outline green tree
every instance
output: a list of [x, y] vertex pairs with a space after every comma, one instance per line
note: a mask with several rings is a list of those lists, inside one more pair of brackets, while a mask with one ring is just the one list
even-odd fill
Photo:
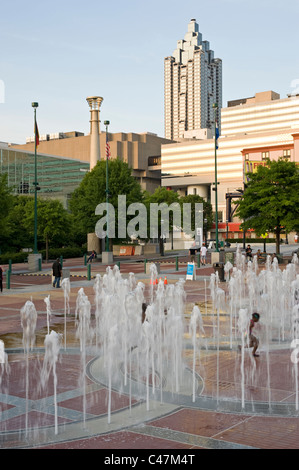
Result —
[[10, 237], [10, 251], [14, 251], [18, 252], [23, 248], [28, 248], [33, 246], [33, 237], [25, 227], [24, 223], [26, 211], [26, 205], [28, 201], [28, 196], [23, 196], [15, 195], [13, 198], [13, 203], [7, 220], [7, 224], [9, 229]]
[[11, 209], [13, 206], [13, 199], [12, 190], [8, 187], [7, 180], [7, 174], [0, 174], [0, 198], [1, 202], [0, 219], [0, 247], [3, 251], [9, 242], [10, 232], [10, 228], [8, 223], [8, 219]]
[[206, 226], [204, 226], [204, 230], [208, 231], [211, 229], [213, 222], [213, 212], [211, 203], [206, 201], [205, 199], [198, 195], [188, 195], [180, 198], [180, 203], [181, 205], [186, 204], [186, 203], [191, 204], [191, 227], [192, 231], [195, 231], [196, 227], [195, 226], [195, 205], [198, 204], [203, 204], [203, 220], [206, 219], [207, 221]]
[[[87, 173], [80, 185], [73, 193], [69, 205], [77, 231], [86, 236], [89, 233], [94, 233], [97, 222], [99, 217], [95, 215], [95, 210], [98, 205], [106, 201], [106, 160], [101, 160], [91, 172]], [[143, 202], [143, 193], [140, 185], [136, 179], [132, 176], [132, 171], [127, 164], [119, 159], [108, 161], [109, 181], [109, 202], [115, 209], [116, 222], [118, 219], [118, 195], [126, 195], [126, 207], [135, 202]]]
[[299, 167], [294, 163], [282, 158], [277, 161], [272, 161], [268, 160], [266, 166], [259, 166], [257, 172], [250, 174], [250, 178], [243, 196], [240, 201], [240, 204], [236, 212], [237, 216], [244, 221], [241, 226], [246, 230], [250, 228], [254, 229], [258, 236], [264, 233], [269, 232], [275, 233], [276, 241], [276, 253], [280, 253], [280, 236], [283, 231], [290, 232], [293, 230], [299, 230]]
[[[160, 205], [164, 204], [168, 207], [175, 203], [180, 211], [179, 197], [178, 193], [172, 190], [168, 190], [164, 187], [158, 187], [153, 194], [146, 192], [144, 200], [147, 211], [147, 218], [148, 236], [150, 239], [150, 234], [151, 222], [153, 222], [151, 218], [151, 204], [156, 204]], [[158, 214], [158, 228], [157, 237], [159, 241], [160, 250], [160, 254], [164, 255], [163, 225], [165, 222], [164, 220], [162, 225], [163, 216], [163, 212], [160, 211]], [[169, 226], [166, 228], [164, 224], [164, 229], [169, 230], [173, 237], [173, 227], [175, 222], [175, 218], [173, 213], [170, 209], [169, 214]], [[181, 217], [180, 219], [180, 225], [182, 222]]]
[[[71, 229], [71, 217], [70, 215], [59, 200], [47, 199], [38, 198], [37, 205], [37, 217], [38, 221], [37, 228], [38, 239], [44, 242], [46, 247], [46, 260], [48, 260], [48, 250], [50, 242], [60, 245], [66, 244], [69, 245], [72, 240]], [[33, 240], [34, 232], [34, 198], [28, 197], [25, 205], [24, 218], [23, 222], [25, 228]]]

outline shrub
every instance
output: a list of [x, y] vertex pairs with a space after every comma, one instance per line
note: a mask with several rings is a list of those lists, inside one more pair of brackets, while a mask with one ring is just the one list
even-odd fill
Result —
[[[48, 254], [48, 258], [52, 260], [63, 256], [64, 259], [75, 258], [83, 256], [86, 252], [85, 248], [77, 247], [67, 247], [63, 248], [50, 248]], [[26, 262], [28, 257], [29, 253], [25, 253], [7, 253], [0, 255], [0, 264], [8, 264], [10, 259], [13, 264], [22, 263]], [[46, 250], [41, 250], [38, 252], [42, 255], [42, 259], [45, 260], [46, 254]]]

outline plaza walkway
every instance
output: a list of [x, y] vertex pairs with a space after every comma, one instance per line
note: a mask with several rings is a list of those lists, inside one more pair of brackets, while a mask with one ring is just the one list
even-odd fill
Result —
[[[299, 416], [295, 404], [294, 367], [290, 359], [290, 345], [282, 342], [274, 346], [269, 353], [261, 351], [260, 358], [253, 359], [248, 352], [245, 356], [245, 382], [242, 375], [240, 354], [234, 336], [233, 345], [229, 345], [229, 333], [225, 328], [219, 344], [206, 344], [197, 363], [198, 386], [195, 400], [192, 399], [192, 389], [188, 392], [187, 387], [180, 394], [164, 393], [162, 400], [159, 394], [151, 396], [148, 410], [144, 397], [130, 396], [125, 389], [122, 393], [112, 389], [110, 423], [107, 414], [108, 389], [98, 372], [99, 368], [99, 359], [92, 349], [88, 350], [86, 374], [84, 379], [85, 389], [82, 385], [80, 347], [76, 336], [75, 311], [78, 290], [82, 288], [93, 304], [94, 294], [93, 287], [95, 274], [105, 274], [107, 267], [98, 262], [92, 265], [92, 279], [88, 281], [86, 267], [81, 259], [67, 261], [63, 264], [71, 271], [70, 313], [65, 317], [65, 301], [63, 289], [53, 289], [51, 284], [50, 265], [44, 265], [42, 273], [29, 274], [24, 266], [13, 267], [10, 290], [4, 290], [0, 297], [0, 339], [4, 342], [9, 361], [9, 373], [0, 365], [0, 448], [81, 449], [128, 450], [144, 449], [195, 452], [201, 449], [296, 449], [299, 445]], [[196, 269], [197, 280], [185, 282], [186, 300], [186, 333], [185, 360], [188, 367], [192, 367], [193, 354], [188, 335], [188, 323], [193, 306], [197, 305], [201, 308], [206, 334], [211, 338], [215, 323], [208, 306], [210, 302], [209, 281], [213, 269], [210, 265]], [[55, 398], [53, 380], [49, 380], [46, 390], [42, 388], [39, 380], [44, 354], [44, 339], [47, 332], [47, 320], [45, 299], [50, 296], [52, 313], [50, 321], [51, 330], [64, 334], [65, 318], [67, 329], [66, 348], [62, 347], [57, 365], [57, 394]], [[28, 299], [35, 304], [38, 315], [36, 330], [36, 343], [34, 349], [26, 356], [23, 349], [20, 310]], [[161, 264], [160, 277], [172, 283], [186, 277], [187, 263], [185, 259], [177, 271], [174, 262]], [[121, 263], [120, 271], [124, 278], [133, 272], [137, 280], [144, 283], [148, 293], [150, 281], [142, 263]], [[226, 326], [227, 319], [224, 313], [219, 319]], [[55, 427], [55, 419], [58, 415], [58, 433]], [[226, 282], [220, 286], [227, 291]]]

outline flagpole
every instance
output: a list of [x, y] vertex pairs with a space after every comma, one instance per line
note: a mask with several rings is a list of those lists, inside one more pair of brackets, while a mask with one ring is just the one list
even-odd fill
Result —
[[35, 165], [35, 180], [33, 184], [34, 184], [35, 199], [34, 208], [34, 249], [33, 253], [36, 254], [38, 253], [37, 240], [37, 189], [38, 185], [37, 178], [37, 133], [36, 112], [36, 108], [38, 107], [38, 103], [33, 101], [32, 106], [34, 109], [34, 124], [35, 144], [35, 161], [34, 159]]
[[104, 121], [104, 125], [106, 126], [106, 208], [107, 226], [106, 245], [106, 252], [109, 252], [109, 180], [108, 161], [108, 156], [109, 158], [107, 145], [108, 143], [108, 127], [110, 123], [110, 121]]
[[216, 117], [216, 113], [218, 108], [218, 104], [214, 102], [213, 106], [214, 110], [214, 114], [215, 134], [215, 215], [216, 235], [216, 252], [219, 252], [219, 248], [218, 221], [218, 190], [217, 171], [217, 137], [216, 133], [217, 129], [216, 125], [217, 125]]

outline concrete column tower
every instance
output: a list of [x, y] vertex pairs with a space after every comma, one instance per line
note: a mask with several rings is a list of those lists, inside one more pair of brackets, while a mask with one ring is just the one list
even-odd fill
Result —
[[86, 99], [90, 107], [91, 118], [90, 121], [90, 133], [91, 137], [90, 148], [90, 171], [94, 168], [101, 157], [100, 152], [100, 108], [103, 98], [98, 96], [93, 96]]

